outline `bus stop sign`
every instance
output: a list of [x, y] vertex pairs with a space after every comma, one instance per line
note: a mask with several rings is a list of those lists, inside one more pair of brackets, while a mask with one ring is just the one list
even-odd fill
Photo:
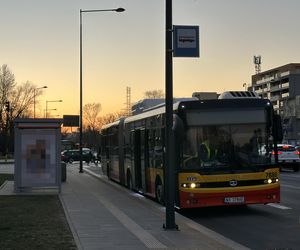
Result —
[[199, 57], [199, 26], [188, 26], [174, 25], [173, 28], [174, 32], [173, 33], [173, 57]]

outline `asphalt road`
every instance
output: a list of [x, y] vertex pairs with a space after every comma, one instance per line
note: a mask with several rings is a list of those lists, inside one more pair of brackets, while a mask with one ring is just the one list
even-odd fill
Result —
[[213, 230], [251, 249], [266, 250], [295, 250], [300, 249], [300, 172], [296, 173], [286, 171], [281, 173], [281, 204], [257, 205], [253, 205], [238, 207], [226, 207], [204, 208], [188, 211], [184, 211], [183, 214], [196, 222]]

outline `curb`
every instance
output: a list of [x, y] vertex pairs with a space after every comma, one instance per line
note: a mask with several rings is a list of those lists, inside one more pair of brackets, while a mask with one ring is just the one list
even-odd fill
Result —
[[66, 218], [74, 240], [78, 250], [83, 250], [83, 248], [81, 242], [79, 238], [76, 230], [73, 224], [71, 218], [70, 220], [70, 216], [66, 207], [66, 205], [60, 193], [58, 196], [63, 208], [64, 213]]

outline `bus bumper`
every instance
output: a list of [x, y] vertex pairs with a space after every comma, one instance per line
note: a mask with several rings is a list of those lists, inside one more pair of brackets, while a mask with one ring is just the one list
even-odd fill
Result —
[[214, 206], [229, 206], [236, 205], [255, 204], [280, 203], [280, 186], [274, 188], [268, 189], [259, 190], [243, 191], [232, 192], [232, 190], [225, 192], [204, 192], [206, 193], [194, 192], [180, 191], [179, 196], [180, 194], [180, 205], [179, 203], [180, 208], [192, 208]]

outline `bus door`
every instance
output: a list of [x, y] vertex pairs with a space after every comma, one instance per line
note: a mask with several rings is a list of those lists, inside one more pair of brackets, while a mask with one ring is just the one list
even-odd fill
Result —
[[145, 151], [146, 153], [145, 146], [145, 138], [146, 134], [144, 129], [133, 130], [134, 153], [134, 166], [135, 184], [135, 188], [144, 192], [146, 192], [146, 181], [145, 156]]
[[[107, 145], [105, 149], [106, 166], [106, 169], [103, 171], [106, 171], [106, 174], [109, 178], [110, 176], [109, 170], [110, 158], [110, 151], [109, 153], [110, 149], [108, 145]], [[105, 138], [106, 140], [108, 139], [106, 138]], [[105, 167], [104, 165], [103, 167]]]

